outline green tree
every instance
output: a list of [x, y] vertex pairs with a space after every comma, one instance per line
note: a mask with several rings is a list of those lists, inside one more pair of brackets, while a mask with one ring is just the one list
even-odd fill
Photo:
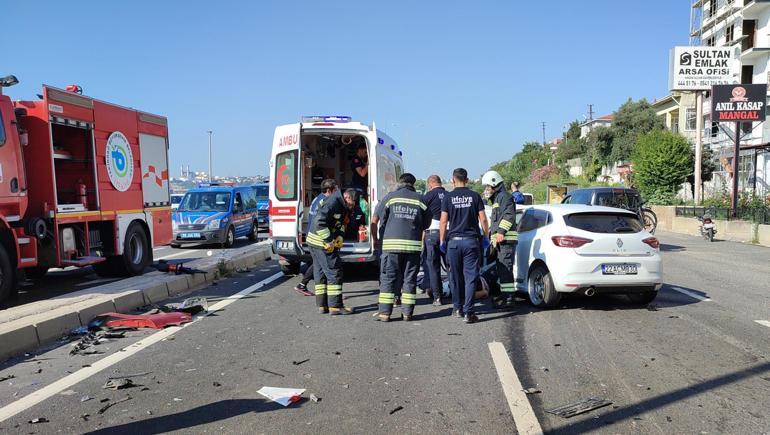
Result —
[[426, 191], [427, 185], [426, 180], [422, 179], [417, 179], [414, 186], [416, 191], [420, 192], [420, 191], [424, 192]]
[[585, 139], [581, 139], [581, 129], [579, 121], [573, 121], [565, 133], [562, 144], [558, 148], [556, 154], [556, 159], [558, 163], [563, 164], [567, 162], [567, 160], [578, 157], [583, 157], [587, 149], [587, 143]]
[[657, 116], [655, 111], [645, 98], [635, 102], [630, 99], [622, 105], [614, 115], [611, 128], [614, 134], [613, 140], [608, 162], [627, 161], [633, 153], [634, 148], [640, 135], [657, 130], [663, 130], [665, 126], [661, 118]]
[[[717, 171], [718, 167], [714, 154], [710, 146], [704, 146], [701, 155], [701, 178], [702, 182], [706, 182], [711, 181], [713, 177], [713, 173]], [[691, 186], [691, 192], [694, 196], [695, 183], [694, 170], [692, 174], [688, 175], [687, 180]], [[695, 160], [695, 153], [693, 147], [692, 152], [693, 163]]]
[[634, 182], [644, 198], [653, 203], [671, 203], [678, 188], [693, 171], [693, 159], [690, 145], [686, 139], [680, 135], [663, 130], [656, 130], [651, 132], [640, 135], [636, 144], [632, 158], [634, 165]]

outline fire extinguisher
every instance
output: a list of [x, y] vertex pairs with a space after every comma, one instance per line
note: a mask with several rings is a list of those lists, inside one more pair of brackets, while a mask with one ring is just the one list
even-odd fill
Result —
[[76, 193], [79, 199], [79, 201], [85, 209], [89, 209], [88, 208], [87, 189], [85, 184], [84, 184], [82, 179], [78, 179], [76, 186]]

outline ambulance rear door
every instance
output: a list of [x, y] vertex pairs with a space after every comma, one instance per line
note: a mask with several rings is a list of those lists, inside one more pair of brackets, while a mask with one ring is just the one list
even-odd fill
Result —
[[302, 189], [300, 153], [301, 123], [278, 126], [275, 131], [270, 162], [270, 204], [269, 209], [271, 234], [274, 249], [276, 253], [289, 259], [302, 254], [299, 225], [301, 221], [299, 217], [302, 211]]

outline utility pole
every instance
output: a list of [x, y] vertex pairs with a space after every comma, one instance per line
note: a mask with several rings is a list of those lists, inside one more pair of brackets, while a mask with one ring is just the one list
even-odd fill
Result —
[[695, 94], [696, 100], [696, 134], [694, 180], [694, 199], [695, 205], [700, 205], [703, 199], [702, 184], [702, 155], [704, 126], [703, 117], [703, 92], [699, 90]]
[[544, 122], [542, 122], [542, 129], [543, 145], [545, 148], [546, 144], [546, 123]]
[[209, 130], [208, 132], [207, 130], [209, 137], [209, 171], [208, 176], [210, 184], [213, 180], [212, 167], [212, 135], [213, 131]]
[[593, 104], [588, 104], [588, 122], [593, 121], [593, 115], [594, 113], [593, 108]]

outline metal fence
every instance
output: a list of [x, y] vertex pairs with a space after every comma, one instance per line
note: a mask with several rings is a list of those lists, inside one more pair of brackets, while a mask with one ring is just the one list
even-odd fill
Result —
[[762, 208], [738, 208], [736, 216], [733, 218], [732, 208], [706, 207], [678, 206], [675, 209], [675, 215], [683, 217], [699, 217], [709, 213], [713, 219], [722, 220], [744, 220], [766, 225], [770, 225], [770, 208], [766, 207]]

